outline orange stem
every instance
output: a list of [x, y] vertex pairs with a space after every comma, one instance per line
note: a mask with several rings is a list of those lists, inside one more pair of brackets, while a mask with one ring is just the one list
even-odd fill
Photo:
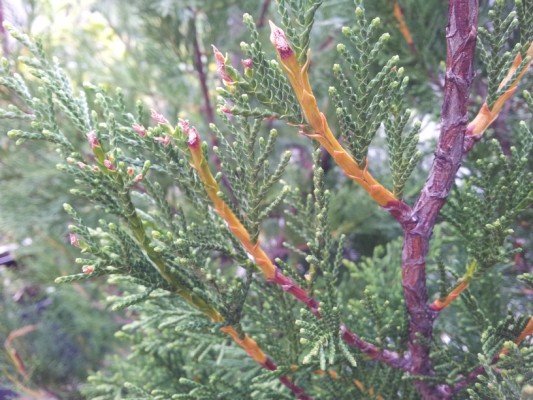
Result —
[[406, 23], [403, 15], [404, 15], [403, 11], [397, 0], [395, 0], [394, 5], [394, 9], [393, 14], [395, 18], [398, 22], [400, 31], [410, 48], [413, 53], [416, 52], [413, 40], [409, 29]]
[[253, 243], [250, 235], [246, 229], [227, 205], [219, 196], [220, 189], [210, 170], [206, 160], [205, 160], [197, 131], [192, 127], [189, 132], [189, 147], [191, 155], [192, 166], [196, 169], [203, 183], [207, 193], [217, 213], [226, 221], [231, 232], [241, 243], [246, 250], [253, 258], [264, 274], [267, 279], [274, 279], [276, 272], [276, 266], [271, 262], [269, 258], [260, 246], [259, 242]]
[[308, 71], [310, 60], [310, 54], [308, 50], [307, 59], [304, 65], [300, 65], [295, 54], [287, 40], [282, 29], [270, 22], [272, 31], [271, 40], [277, 51], [283, 69], [286, 73], [304, 114], [306, 120], [313, 133], [305, 134], [318, 141], [326, 150], [343, 170], [348, 177], [360, 185], [380, 206], [384, 207], [399, 200], [390, 191], [383, 186], [369, 173], [367, 168], [361, 168], [353, 158], [341, 145], [331, 130], [325, 116], [319, 109], [309, 81]]
[[533, 334], [533, 317], [531, 317], [528, 323], [519, 336], [515, 341], [515, 342], [518, 346], [526, 337]]
[[29, 376], [23, 361], [18, 352], [12, 343], [14, 339], [24, 336], [29, 333], [37, 329], [37, 325], [29, 325], [22, 328], [11, 331], [4, 343], [4, 346], [8, 354], [16, 368], [19, 373], [27, 380]]
[[444, 300], [437, 299], [430, 305], [430, 309], [440, 312], [451, 304], [464, 290], [468, 288], [469, 284], [469, 281], [463, 281], [458, 285], [448, 294]]
[[[505, 102], [513, 95], [517, 88], [519, 82], [527, 71], [529, 67], [524, 67], [516, 77], [508, 89], [499, 97], [490, 109], [486, 102], [485, 102], [476, 116], [469, 124], [466, 131], [468, 135], [474, 136], [481, 135], [492, 123], [498, 116]], [[516, 56], [508, 72], [507, 76], [503, 79], [498, 88], [500, 89], [506, 85], [516, 72], [522, 63], [523, 59], [520, 53], [516, 55]], [[526, 53], [528, 57], [533, 57], [533, 43], [532, 43]]]

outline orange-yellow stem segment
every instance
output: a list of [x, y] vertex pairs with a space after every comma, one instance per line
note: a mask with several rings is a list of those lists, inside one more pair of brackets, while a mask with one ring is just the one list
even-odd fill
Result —
[[[363, 393], [367, 393], [379, 400], [384, 400], [384, 398], [378, 394], [374, 394], [374, 390], [373, 387], [372, 387], [367, 390], [365, 386], [360, 380], [354, 379], [353, 378], [353, 382], [356, 387]], [[315, 374], [323, 376], [327, 373], [330, 377], [334, 379], [338, 379], [340, 378], [338, 374], [334, 371], [332, 370], [328, 370], [327, 372], [323, 370], [317, 370], [316, 369]]]
[[[528, 323], [521, 333], [514, 341], [515, 345], [520, 345], [524, 340], [527, 337], [533, 334], [533, 317], [531, 317]], [[501, 350], [499, 354], [500, 356], [508, 353], [508, 350], [504, 348], [504, 349]]]
[[28, 379], [28, 373], [26, 369], [23, 361], [18, 352], [12, 343], [15, 339], [23, 336], [37, 329], [37, 325], [29, 325], [22, 328], [14, 330], [10, 333], [5, 341], [4, 346], [8, 354], [16, 368], [19, 373], [26, 379]]
[[[514, 79], [508, 89], [499, 97], [491, 108], [485, 102], [474, 119], [469, 124], [467, 128], [467, 134], [474, 136], [482, 134], [493, 122], [498, 116], [505, 102], [513, 95], [517, 88], [518, 83], [527, 71], [529, 67], [523, 67], [523, 68]], [[499, 90], [506, 85], [517, 71], [523, 60], [521, 54], [517, 54], [510, 68], [506, 77], [502, 81], [499, 86]], [[527, 57], [533, 57], [533, 42], [527, 52]]]
[[528, 323], [519, 336], [515, 341], [516, 344], [518, 345], [527, 337], [533, 334], [533, 317], [531, 317]]
[[252, 339], [246, 335], [242, 338], [240, 337], [238, 333], [233, 327], [229, 326], [224, 326], [221, 330], [231, 336], [235, 342], [243, 348], [247, 352], [250, 357], [260, 364], [264, 365], [267, 361], [267, 355], [262, 351], [257, 343]]
[[403, 15], [403, 11], [398, 1], [395, 0], [394, 5], [394, 9], [393, 14], [395, 18], [399, 24], [399, 29], [404, 38], [412, 51], [415, 51], [414, 43], [409, 29], [406, 23]]
[[192, 166], [196, 169], [202, 181], [215, 210], [226, 221], [231, 232], [241, 243], [246, 250], [253, 258], [264, 274], [267, 280], [271, 280], [275, 278], [276, 272], [276, 267], [262, 249], [258, 241], [253, 243], [247, 230], [223, 200], [219, 196], [220, 189], [210, 170], [206, 160], [204, 158], [198, 133], [194, 127], [190, 127], [189, 132], [189, 148], [191, 155]]
[[448, 294], [444, 300], [436, 299], [429, 307], [434, 311], [441, 311], [450, 305], [464, 290], [468, 288], [469, 284], [469, 281], [463, 281], [458, 285]]
[[357, 183], [381, 206], [386, 206], [391, 202], [399, 200], [393, 194], [373, 178], [366, 168], [361, 169], [353, 158], [340, 144], [332, 132], [324, 115], [319, 109], [309, 81], [308, 72], [310, 57], [309, 51], [304, 66], [300, 65], [294, 52], [287, 40], [284, 31], [270, 21], [272, 33], [270, 38], [277, 51], [283, 69], [286, 73], [304, 114], [306, 121], [313, 132], [306, 135], [310, 137], [316, 139], [326, 150], [343, 170], [347, 176]]

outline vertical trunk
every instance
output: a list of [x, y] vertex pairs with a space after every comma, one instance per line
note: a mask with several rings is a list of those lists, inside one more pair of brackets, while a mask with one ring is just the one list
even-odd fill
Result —
[[[441, 119], [441, 132], [431, 170], [420, 196], [413, 209], [412, 222], [404, 223], [404, 245], [402, 257], [402, 279], [406, 306], [410, 317], [410, 325], [409, 348], [412, 360], [412, 373], [416, 375], [433, 375], [434, 373], [429, 356], [430, 344], [433, 334], [433, 316], [428, 306], [428, 296], [426, 284], [426, 260], [431, 236], [438, 215], [453, 185], [456, 172], [460, 165], [463, 154], [463, 142], [468, 119], [467, 110], [469, 93], [473, 76], [473, 63], [477, 29], [478, 0], [449, 0], [449, 18], [447, 28], [447, 67]], [[425, 399], [445, 399], [451, 396], [449, 388], [445, 386], [436, 386], [428, 382], [419, 381], [416, 386]]]

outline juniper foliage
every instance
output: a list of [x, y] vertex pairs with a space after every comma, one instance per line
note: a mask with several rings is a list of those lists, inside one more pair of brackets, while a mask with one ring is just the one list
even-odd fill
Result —
[[[426, 71], [435, 64], [427, 54], [433, 44], [444, 62], [443, 47], [422, 33], [438, 22], [424, 7], [427, 25], [407, 18], [420, 1], [387, 2], [381, 9], [356, 0], [351, 15], [332, 34], [338, 42], [328, 95], [314, 91], [314, 73], [308, 71], [318, 49], [311, 39], [325, 5], [321, 1], [280, 0], [272, 29], [273, 51], [265, 42], [252, 15], [242, 17], [249, 36], [241, 45], [242, 69], [214, 47], [213, 54], [224, 87], [218, 88], [219, 116], [204, 127], [155, 109], [149, 114], [141, 101], [134, 108], [121, 89], [71, 81], [57, 60], [49, 58], [42, 43], [6, 25], [11, 35], [27, 50], [19, 75], [14, 60], [3, 59], [0, 84], [17, 98], [0, 116], [19, 121], [7, 135], [21, 145], [28, 141], [44, 141], [43, 151], [57, 150], [59, 178], [68, 180], [77, 204], [63, 206], [71, 221], [68, 229], [71, 243], [78, 248], [81, 273], [56, 278], [57, 284], [89, 280], [117, 285], [120, 294], [107, 297], [113, 311], [128, 309], [132, 319], [115, 334], [130, 347], [128, 357], [111, 356], [103, 369], [90, 377], [82, 392], [90, 399], [217, 399], [480, 398], [500, 399], [524, 397], [533, 384], [531, 346], [532, 321], [529, 290], [515, 290], [531, 284], [531, 270], [514, 264], [522, 249], [513, 248], [514, 228], [533, 203], [530, 157], [533, 151], [531, 125], [533, 106], [529, 92], [514, 94], [518, 118], [506, 118], [514, 143], [507, 155], [498, 141], [485, 132], [496, 117], [505, 118], [510, 110], [502, 110], [526, 72], [532, 57], [531, 0], [496, 1], [486, 28], [480, 27], [479, 53], [486, 74], [478, 80], [487, 87], [486, 100], [478, 115], [467, 125], [468, 114], [454, 116], [462, 128], [458, 160], [444, 172], [437, 163], [456, 157], [441, 146], [427, 180], [413, 208], [401, 198], [416, 168], [424, 169], [418, 141], [428, 97], [444, 99], [443, 116], [452, 99], [448, 85], [471, 83], [472, 76], [436, 76]], [[353, 232], [333, 223], [330, 199], [340, 192], [354, 189], [353, 179], [391, 218], [405, 234], [379, 246], [364, 257], [355, 252], [358, 227]], [[380, 142], [387, 150], [392, 186], [391, 192], [373, 176]], [[424, 195], [447, 180], [451, 184], [434, 195], [439, 201], [450, 197], [441, 220]], [[165, 29], [175, 10], [169, 2], [159, 1], [141, 11], [162, 16]], [[453, 12], [475, 0], [450, 0], [450, 19], [463, 30], [467, 24]], [[448, 68], [472, 56], [471, 32]], [[387, 42], [397, 40], [410, 62], [401, 61]], [[429, 77], [411, 82], [405, 73], [419, 68]], [[450, 193], [456, 170], [464, 157], [466, 168]], [[312, 172], [302, 179], [302, 167], [307, 156]], [[385, 25], [375, 13], [394, 20], [395, 24]], [[329, 112], [319, 111], [328, 101], [332, 103]], [[412, 245], [413, 228], [421, 243]], [[467, 103], [452, 106], [457, 114]], [[308, 141], [294, 137], [299, 131]], [[176, 33], [178, 48], [183, 36]]]

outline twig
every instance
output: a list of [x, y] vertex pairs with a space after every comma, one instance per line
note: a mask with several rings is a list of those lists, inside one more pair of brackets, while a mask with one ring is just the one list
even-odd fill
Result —
[[[474, 369], [462, 380], [453, 386], [452, 391], [454, 395], [467, 387], [477, 379], [479, 375], [482, 375], [485, 371], [485, 366], [479, 366]], [[518, 337], [515, 341], [515, 344], [519, 345], [525, 338], [533, 333], [533, 316], [526, 326]], [[496, 364], [502, 354], [506, 353], [505, 349], [500, 351], [499, 355], [493, 358], [491, 365]]]
[[261, 28], [265, 26], [265, 24], [271, 1], [272, 0], [264, 0], [261, 9], [261, 13], [257, 24], [257, 28]]
[[[202, 59], [203, 52], [202, 52], [198, 38], [198, 33], [196, 27], [196, 16], [193, 21], [193, 42], [194, 66], [198, 75], [198, 78], [204, 103], [204, 109], [206, 120], [209, 125], [215, 123], [215, 116], [209, 93], [207, 82], [207, 78]], [[221, 178], [224, 185], [227, 188], [234, 205], [237, 200], [228, 177], [224, 174], [222, 174]], [[221, 162], [218, 156], [213, 152], [211, 156], [211, 161], [215, 166], [217, 171], [221, 173]], [[218, 145], [218, 140], [214, 132], [210, 132], [210, 146], [213, 147]]]

